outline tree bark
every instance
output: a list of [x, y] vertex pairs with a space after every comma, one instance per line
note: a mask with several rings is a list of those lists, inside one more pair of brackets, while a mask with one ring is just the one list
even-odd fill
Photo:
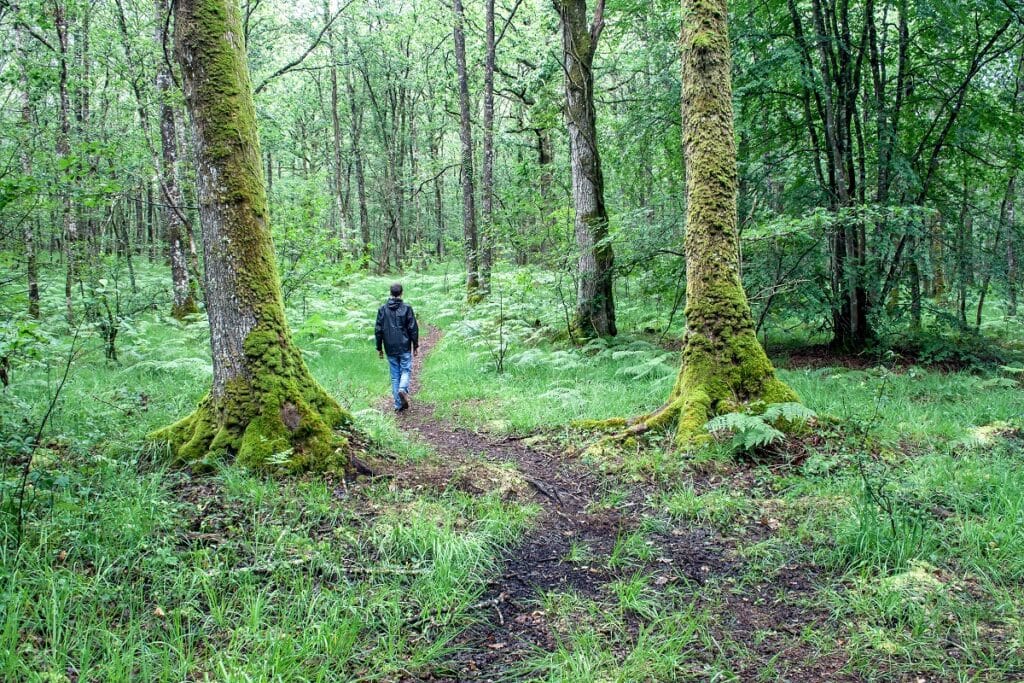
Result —
[[[350, 130], [350, 148], [355, 169], [359, 218], [360, 239], [361, 243], [358, 255], [364, 265], [368, 268], [370, 253], [370, 233], [368, 211], [366, 195], [364, 169], [360, 139], [362, 122], [362, 114], [357, 105], [353, 80], [351, 71], [353, 67], [349, 66], [346, 72], [346, 94], [349, 101], [350, 116], [349, 120]], [[348, 44], [346, 36], [344, 40], [344, 55], [348, 62]]]
[[232, 455], [243, 465], [264, 470], [281, 466], [294, 471], [309, 469], [343, 469], [348, 466], [347, 441], [333, 429], [351, 424], [351, 416], [312, 378], [287, 326], [269, 226], [267, 204], [238, 0], [177, 0], [175, 7], [175, 52], [183, 73], [186, 101], [195, 134], [201, 222], [203, 228], [207, 309], [210, 323], [213, 366], [213, 387], [194, 414], [154, 435], [169, 442], [179, 460], [204, 464], [209, 456]]
[[[443, 193], [443, 173], [437, 173], [433, 180], [434, 217], [436, 225], [436, 232], [434, 249], [435, 257], [440, 260], [444, 254], [444, 238], [446, 230], [444, 216]], [[440, 143], [441, 135], [435, 136], [432, 131], [429, 136], [430, 152], [432, 160], [440, 159]]]
[[[40, 300], [38, 284], [38, 268], [35, 244], [34, 225], [27, 219], [22, 233], [25, 253], [28, 302], [28, 315], [33, 318], [40, 318]], [[24, 35], [19, 25], [15, 24], [15, 39], [21, 62], [20, 74], [21, 98], [21, 118], [26, 134], [32, 129], [32, 107], [26, 48], [24, 42]], [[33, 165], [29, 142], [26, 138], [19, 147], [21, 170], [26, 180], [33, 177]]]
[[483, 155], [481, 207], [482, 211], [481, 252], [481, 271], [480, 284], [483, 292], [489, 292], [491, 288], [491, 276], [493, 267], [494, 249], [493, 197], [494, 145], [494, 79], [496, 56], [495, 29], [495, 0], [485, 0], [485, 58], [483, 114]]
[[[338, 237], [343, 251], [350, 247], [350, 237], [348, 227], [348, 214], [346, 204], [346, 196], [342, 181], [343, 171], [341, 126], [339, 114], [339, 88], [337, 68], [337, 57], [334, 30], [329, 28], [327, 35], [329, 49], [330, 71], [330, 99], [332, 134], [332, 170], [336, 209], [339, 222], [339, 230]], [[325, 21], [330, 21], [331, 12], [330, 7], [330, 0], [324, 0], [324, 11]]]
[[775, 376], [774, 369], [757, 338], [747, 299], [740, 280], [737, 220], [737, 169], [732, 107], [730, 46], [728, 37], [726, 0], [684, 0], [682, 40], [682, 111], [687, 200], [686, 231], [686, 327], [680, 372], [669, 401], [680, 406], [677, 439], [681, 445], [706, 437], [702, 426], [714, 415], [772, 403], [798, 401], [796, 394]]
[[[178, 184], [178, 141], [174, 110], [170, 100], [173, 82], [169, 67], [164, 59], [159, 59], [155, 81], [160, 110], [160, 125], [161, 153], [158, 164], [160, 199], [162, 205], [171, 266], [172, 282], [172, 316], [179, 320], [198, 311], [195, 280], [191, 276], [188, 261], [186, 220], [183, 211], [182, 194]], [[154, 8], [156, 17], [154, 38], [158, 50], [161, 54], [166, 39], [164, 18], [168, 9], [166, 0], [155, 0]]]
[[461, 167], [463, 204], [463, 227], [466, 273], [467, 298], [471, 301], [477, 301], [480, 295], [479, 258], [479, 240], [476, 220], [472, 131], [471, 126], [464, 29], [465, 18], [461, 0], [453, 0], [454, 24], [453, 31], [459, 92], [460, 114]]
[[78, 228], [77, 217], [73, 207], [74, 171], [68, 161], [71, 153], [70, 139], [71, 129], [71, 108], [68, 87], [68, 25], [65, 5], [57, 1], [54, 5], [54, 23], [57, 35], [58, 61], [58, 101], [59, 125], [56, 146], [56, 152], [61, 165], [64, 169], [61, 194], [62, 240], [65, 263], [65, 316], [69, 325], [74, 325], [75, 318], [72, 297], [74, 281], [77, 277], [78, 243]]
[[597, 141], [593, 75], [593, 60], [603, 24], [604, 0], [598, 0], [592, 23], [588, 24], [586, 0], [553, 0], [559, 15], [562, 35], [566, 97], [566, 112], [571, 158], [573, 195], [575, 211], [575, 234], [579, 251], [577, 301], [573, 329], [580, 337], [613, 336], [617, 333], [614, 308], [613, 279], [614, 252], [608, 238], [608, 217], [603, 196], [604, 184]]

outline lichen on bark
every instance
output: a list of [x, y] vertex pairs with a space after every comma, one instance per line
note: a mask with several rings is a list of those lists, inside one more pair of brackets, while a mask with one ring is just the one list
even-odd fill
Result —
[[682, 40], [683, 84], [682, 102], [687, 201], [686, 232], [687, 289], [686, 324], [680, 371], [666, 403], [654, 412], [623, 422], [620, 417], [590, 426], [620, 429], [610, 440], [620, 441], [645, 432], [676, 426], [676, 445], [684, 450], [710, 439], [703, 426], [715, 415], [743, 410], [759, 413], [769, 404], [799, 401], [795, 392], [775, 376], [775, 370], [757, 338], [749, 306], [740, 278], [737, 221], [737, 175], [731, 88], [731, 61], [728, 37], [726, 0], [684, 0]]
[[265, 186], [239, 10], [236, 0], [177, 0], [175, 47], [184, 78], [186, 101], [195, 131], [201, 221], [204, 235], [206, 306], [210, 322], [214, 376], [211, 390], [193, 414], [151, 436], [168, 443], [179, 461], [201, 464], [220, 457], [235, 457], [238, 462], [253, 469], [338, 470], [347, 469], [352, 416], [312, 378], [288, 330], [270, 233]]

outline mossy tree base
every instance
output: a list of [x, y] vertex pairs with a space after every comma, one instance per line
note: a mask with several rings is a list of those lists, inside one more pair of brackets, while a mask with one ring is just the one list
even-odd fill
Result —
[[239, 464], [254, 470], [299, 472], [310, 470], [343, 472], [348, 470], [353, 418], [310, 375], [298, 351], [289, 343], [283, 345], [275, 338], [254, 331], [246, 341], [245, 349], [248, 366], [254, 370], [248, 378], [238, 377], [228, 383], [219, 397], [214, 397], [212, 393], [203, 399], [194, 413], [152, 435], [153, 439], [168, 442], [177, 461], [201, 468], [216, 460], [233, 458]]
[[180, 321], [199, 312], [199, 309], [194, 298], [190, 296], [185, 302], [172, 305], [171, 316], [175, 319]]
[[708, 339], [689, 341], [684, 351], [684, 363], [667, 402], [650, 413], [629, 419], [619, 418], [578, 423], [581, 427], [597, 430], [617, 430], [594, 445], [598, 448], [617, 444], [649, 432], [675, 429], [675, 447], [683, 452], [705, 445], [712, 438], [704, 427], [709, 420], [720, 414], [744, 411], [760, 414], [771, 404], [799, 402], [799, 397], [790, 387], [776, 377], [771, 363], [751, 331], [740, 335], [731, 341], [721, 340], [714, 344]]
[[[206, 310], [209, 318], [213, 379], [211, 391], [192, 415], [152, 435], [168, 443], [179, 461], [200, 467], [224, 456], [255, 470], [347, 470], [351, 445], [347, 433], [352, 417], [314, 381], [289, 333], [275, 260], [245, 47], [239, 3], [234, 0], [176, 0], [175, 7], [175, 50], [183, 77], [186, 102], [193, 123], [200, 215], [203, 228]], [[190, 298], [187, 280], [188, 263], [181, 238], [174, 256], [177, 302]]]

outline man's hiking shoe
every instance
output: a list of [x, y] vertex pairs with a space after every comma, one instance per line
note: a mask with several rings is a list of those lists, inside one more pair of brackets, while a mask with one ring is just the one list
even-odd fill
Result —
[[410, 406], [409, 397], [408, 392], [404, 390], [400, 390], [399, 395], [401, 406], [400, 410], [407, 410]]

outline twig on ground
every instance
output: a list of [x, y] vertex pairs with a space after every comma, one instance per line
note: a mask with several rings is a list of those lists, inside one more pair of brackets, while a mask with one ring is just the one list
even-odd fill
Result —
[[549, 490], [540, 482], [530, 477], [524, 475], [524, 479], [538, 491], [556, 503], [561, 507], [564, 507], [564, 503], [556, 490]]

